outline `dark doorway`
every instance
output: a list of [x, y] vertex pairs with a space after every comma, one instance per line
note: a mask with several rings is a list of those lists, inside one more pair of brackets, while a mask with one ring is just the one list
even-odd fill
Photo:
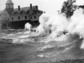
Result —
[[12, 29], [24, 29], [26, 23], [28, 22], [29, 23], [34, 27], [38, 26], [39, 24], [39, 22], [37, 21], [30, 21], [26, 20], [28, 21], [14, 21], [9, 23], [9, 27]]

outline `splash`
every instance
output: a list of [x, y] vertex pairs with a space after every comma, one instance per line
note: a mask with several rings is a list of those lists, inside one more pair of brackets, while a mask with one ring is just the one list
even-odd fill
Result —
[[[66, 17], [64, 13], [53, 15], [52, 15], [45, 13], [40, 16], [39, 20], [40, 24], [37, 28], [36, 30], [38, 31], [37, 34], [39, 33], [39, 35], [43, 35], [43, 32], [45, 36], [46, 34], [47, 39], [44, 41], [48, 43], [48, 42], [55, 41], [58, 43], [57, 41], [61, 41], [60, 45], [61, 43], [64, 44], [62, 43], [66, 44], [64, 43], [70, 43], [70, 41], [75, 42], [73, 41], [77, 39], [71, 39], [70, 35], [71, 36], [75, 36], [79, 35], [79, 39], [80, 39], [84, 38], [84, 29], [83, 31], [84, 27], [84, 16], [83, 12], [84, 12], [82, 8], [77, 8], [79, 9], [75, 10], [74, 14], [69, 18]], [[50, 33], [48, 32], [51, 31]], [[81, 44], [80, 47], [81, 49]], [[82, 47], [83, 49], [83, 44]]]
[[79, 9], [75, 11], [73, 16], [71, 18], [69, 26], [68, 25], [67, 29], [69, 32], [70, 33], [79, 33], [80, 35], [84, 35], [83, 31], [84, 25], [83, 26], [84, 22], [84, 20], [83, 16], [84, 18], [83, 9], [79, 8], [81, 9]]
[[25, 25], [25, 29], [28, 29], [30, 32], [30, 30], [32, 26], [31, 24], [27, 23]]

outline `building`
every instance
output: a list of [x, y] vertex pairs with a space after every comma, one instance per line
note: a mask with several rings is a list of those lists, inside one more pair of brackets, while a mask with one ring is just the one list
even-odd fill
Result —
[[6, 29], [7, 27], [9, 16], [8, 12], [5, 10], [1, 11], [0, 12], [0, 29]]
[[22, 7], [18, 6], [19, 7], [14, 9], [14, 2], [13, 4], [12, 0], [7, 0], [6, 5], [6, 6], [5, 10], [0, 13], [0, 17], [1, 21], [0, 19], [2, 25], [1, 26], [2, 29], [8, 29], [6, 28], [17, 29], [23, 29], [25, 24], [25, 23], [29, 22], [33, 27], [34, 25], [34, 27], [39, 25], [39, 16], [44, 12], [40, 10], [39, 11], [38, 6], [32, 6], [32, 5], [31, 3], [29, 7], [25, 7], [21, 8]]

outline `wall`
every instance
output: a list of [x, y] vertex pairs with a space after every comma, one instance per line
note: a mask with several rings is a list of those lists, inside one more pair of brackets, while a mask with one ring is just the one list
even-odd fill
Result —
[[6, 29], [7, 28], [8, 18], [9, 20], [9, 15], [5, 9], [0, 15], [0, 28], [2, 29]]

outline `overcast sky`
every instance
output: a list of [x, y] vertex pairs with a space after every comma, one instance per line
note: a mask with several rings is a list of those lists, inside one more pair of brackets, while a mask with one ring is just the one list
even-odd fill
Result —
[[[40, 7], [38, 8], [47, 12], [54, 13], [61, 8], [63, 2], [67, 0], [12, 0], [14, 4], [14, 7], [17, 8], [19, 4], [21, 7], [29, 6], [31, 2], [33, 5], [38, 5]], [[0, 0], [0, 10], [4, 10], [5, 8], [5, 3], [8, 1], [6, 0]], [[77, 2], [77, 4], [79, 4], [83, 5], [84, 4], [84, 0], [76, 0]]]

